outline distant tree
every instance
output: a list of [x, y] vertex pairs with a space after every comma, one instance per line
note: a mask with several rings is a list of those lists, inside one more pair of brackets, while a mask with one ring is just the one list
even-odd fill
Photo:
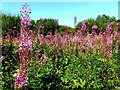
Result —
[[118, 19], [117, 22], [120, 22], [120, 19]]
[[30, 20], [31, 24], [29, 27], [30, 30], [36, 31], [36, 25], [35, 20], [32, 19]]
[[[98, 33], [101, 31], [105, 31], [107, 25], [111, 23], [109, 22], [116, 22], [117, 21], [115, 17], [114, 16], [112, 17], [109, 16], [104, 14], [105, 15], [100, 16], [102, 15], [98, 15], [96, 19], [89, 18], [91, 19], [83, 20], [89, 22], [88, 29], [91, 34], [91, 29], [93, 25], [97, 25], [98, 29]], [[83, 21], [81, 22], [80, 22], [76, 25], [75, 29], [78, 30], [81, 26]]]
[[8, 34], [9, 34], [16, 37], [17, 35], [18, 33], [19, 35], [20, 29], [20, 22], [21, 20], [19, 14], [18, 16], [14, 16], [9, 14], [3, 14], [2, 12], [2, 35], [4, 36]]
[[75, 28], [73, 28], [69, 26], [67, 28], [68, 33], [75, 33]]
[[[43, 28], [44, 31], [45, 36], [48, 32], [53, 32], [51, 33], [55, 34], [56, 28], [56, 20], [52, 19], [44, 19], [44, 22], [43, 19], [40, 19], [36, 21], [36, 25], [38, 28], [39, 26], [41, 31], [40, 31], [41, 33]], [[41, 29], [41, 27], [42, 27], [42, 28]]]
[[[58, 31], [60, 34], [64, 34], [64, 32], [66, 32], [69, 34], [70, 33], [75, 33], [75, 29], [71, 27], [67, 26], [69, 27], [66, 26], [60, 25], [58, 27]], [[66, 30], [67, 31], [65, 31], [65, 30]]]
[[77, 19], [76, 15], [74, 18], [74, 27], [76, 27]]
[[58, 27], [58, 31], [60, 34], [64, 34], [63, 33], [65, 29], [63, 25], [59, 25]]

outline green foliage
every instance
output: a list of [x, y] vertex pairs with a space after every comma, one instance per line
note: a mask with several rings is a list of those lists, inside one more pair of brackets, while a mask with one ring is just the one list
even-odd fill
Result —
[[[119, 56], [113, 57], [109, 62], [101, 58], [101, 54], [99, 52], [101, 51], [97, 51], [97, 53], [88, 53], [84, 52], [80, 54], [79, 53], [75, 53], [71, 50], [68, 48], [65, 54], [62, 50], [60, 53], [56, 53], [58, 49], [55, 49], [54, 46], [44, 45], [45, 46], [40, 46], [39, 43], [40, 42], [38, 38], [36, 41], [36, 44], [34, 45], [33, 54], [34, 55], [32, 59], [31, 63], [29, 67], [30, 71], [29, 81], [26, 87], [26, 88], [29, 87], [36, 89], [40, 89], [45, 90], [43, 89], [58, 90], [70, 90], [74, 89], [85, 90], [110, 90], [120, 85], [120, 77], [118, 71], [120, 68], [118, 64], [119, 60], [118, 59]], [[47, 61], [43, 62], [40, 58], [42, 54], [46, 54], [47, 58]], [[114, 52], [112, 52], [116, 55], [118, 55]]]
[[71, 33], [75, 33], [75, 29], [70, 27], [65, 28], [65, 26], [59, 25], [58, 28], [58, 32], [61, 34], [65, 33], [63, 32]]
[[[46, 35], [48, 32], [52, 32], [54, 34], [56, 30], [56, 21], [54, 19], [46, 19], [42, 22], [42, 19], [36, 21], [36, 25], [37, 27], [40, 27], [40, 25], [44, 26], [44, 29], [43, 29], [44, 30], [44, 33]], [[42, 29], [41, 29], [41, 33], [42, 33]], [[42, 24], [41, 24], [42, 23]]]
[[[67, 48], [65, 53], [60, 47], [55, 48], [55, 46], [46, 45], [42, 45], [40, 44], [40, 40], [39, 38], [34, 41], [33, 50], [32, 52], [33, 54], [32, 60], [29, 66], [29, 74], [28, 81], [25, 87], [25, 90], [29, 88], [33, 88], [36, 90], [111, 90], [117, 86], [120, 86], [120, 48], [119, 46], [118, 53], [116, 53], [114, 47], [112, 50], [112, 54], [110, 62], [102, 58], [101, 52], [100, 50], [96, 51], [96, 54], [94, 51], [88, 52], [83, 51], [81, 53], [72, 51], [69, 47]], [[14, 75], [16, 75], [18, 68], [19, 57], [17, 49], [18, 48], [13, 45], [12, 41], [5, 43], [2, 48], [2, 56], [6, 57], [2, 61], [2, 71], [3, 76], [2, 77], [2, 86], [3, 86], [2, 90], [10, 90], [14, 89]], [[104, 31], [109, 22], [117, 20], [113, 17], [111, 17], [104, 15], [103, 16], [99, 16], [95, 19], [97, 20], [92, 19], [88, 19], [89, 25], [88, 29], [90, 33], [92, 28], [93, 24], [97, 24], [98, 28], [103, 27], [102, 30]], [[3, 15], [2, 20], [4, 21], [3, 24], [4, 26], [3, 30], [3, 35], [5, 35], [8, 33], [13, 34], [13, 32], [8, 32], [8, 26], [11, 28], [15, 25], [18, 25], [17, 29], [19, 26], [17, 19], [19, 18], [16, 18], [16, 24], [15, 24], [10, 23], [15, 21], [11, 18], [14, 18], [14, 16], [9, 16]], [[48, 34], [46, 33], [51, 32], [54, 34], [56, 33], [56, 21], [53, 19], [47, 19], [43, 22], [44, 30], [44, 34]], [[70, 33], [74, 33], [76, 29], [69, 27], [65, 28], [64, 26], [60, 25], [58, 25], [57, 30], [62, 34], [65, 32]], [[30, 26], [30, 29], [35, 30], [39, 30], [35, 28], [37, 27], [35, 26], [39, 27], [41, 23], [41, 19], [36, 22], [33, 20], [31, 20], [32, 26]], [[41, 60], [41, 57], [44, 53], [47, 57], [47, 60]], [[80, 21], [76, 27], [77, 30], [81, 25]], [[7, 20], [10, 22], [5, 22], [5, 20]], [[76, 51], [79, 51], [79, 49], [76, 49]], [[9, 26], [11, 24], [13, 25]]]
[[[104, 15], [100, 16], [102, 15], [98, 15], [96, 19], [92, 19], [92, 18], [85, 20], [84, 21], [89, 22], [89, 26], [88, 29], [90, 33], [91, 31], [91, 29], [93, 25], [97, 25], [98, 27], [98, 33], [101, 31], [105, 31], [106, 30], [106, 26], [111, 22], [116, 22], [117, 21], [115, 17], [113, 17], [115, 16], [111, 17], [107, 15], [102, 14]], [[75, 29], [78, 30], [79, 28], [80, 27], [81, 27], [83, 20], [82, 22], [80, 22], [77, 24]]]
[[35, 31], [36, 29], [36, 25], [35, 20], [30, 20], [30, 21], [32, 25], [29, 26], [29, 29]]
[[[41, 46], [39, 45], [40, 41], [38, 38], [35, 42], [36, 42], [33, 48], [33, 57], [31, 62], [29, 66], [30, 73], [29, 74], [29, 79], [27, 84], [25, 88], [31, 88], [45, 90], [49, 89], [52, 90], [68, 90], [72, 89], [87, 90], [110, 90], [116, 87], [116, 86], [120, 86], [120, 74], [119, 69], [120, 71], [120, 65], [119, 67], [120, 61], [119, 63], [120, 55], [119, 57], [120, 52], [118, 52], [118, 54], [115, 53], [113, 48], [113, 54], [112, 58], [109, 62], [101, 58], [101, 53], [100, 55], [99, 50], [96, 54], [91, 52], [89, 54], [84, 52], [80, 54], [79, 53], [75, 53], [68, 48], [65, 54], [62, 50], [61, 53], [54, 52], [55, 50], [54, 46], [51, 46], [47, 45]], [[17, 65], [18, 59], [19, 61], [17, 50], [16, 46], [15, 48], [12, 43], [7, 42], [3, 48], [3, 56], [6, 55], [5, 57], [6, 57], [2, 62], [2, 72], [3, 70], [2, 83], [3, 87], [2, 90], [13, 89], [14, 87], [14, 77], [13, 75], [18, 72], [16, 70], [18, 69]], [[47, 58], [47, 61], [44, 62], [40, 59], [42, 54], [46, 54]]]
[[[69, 33], [74, 33], [75, 31], [75, 29], [70, 27], [65, 28], [65, 26], [61, 25], [57, 25], [59, 24], [55, 21], [57, 20], [51, 19], [45, 19], [42, 23], [42, 19], [36, 21], [36, 26], [39, 27], [40, 27], [40, 25], [44, 26], [44, 29], [43, 29], [45, 36], [48, 32], [52, 32], [54, 35], [56, 32], [60, 32], [58, 33], [62, 34], [66, 31]], [[40, 33], [42, 33], [42, 29], [40, 29]]]
[[[19, 14], [18, 16], [13, 16], [9, 14], [5, 14], [1, 13], [2, 17], [2, 21], [1, 23], [0, 21], [0, 26], [2, 22], [2, 34], [4, 36], [6, 36], [7, 34], [11, 34], [9, 35], [15, 36], [19, 35], [20, 29], [20, 18]], [[45, 36], [48, 32], [52, 32], [54, 35], [57, 29], [59, 33], [63, 34], [65, 30], [64, 26], [60, 25], [57, 24], [56, 20], [52, 19], [44, 19], [46, 20], [42, 23], [42, 19], [40, 19], [35, 22], [34, 20], [31, 20], [32, 25], [30, 27], [31, 30], [38, 32], [36, 28], [37, 27], [39, 28], [41, 24], [41, 22], [43, 27], [44, 25], [44, 31], [43, 29]], [[83, 21], [88, 21], [89, 23], [89, 25], [88, 29], [91, 34], [91, 29], [94, 24], [98, 26], [98, 34], [101, 31], [105, 31], [107, 25], [111, 22], [117, 22], [115, 21], [119, 22], [119, 21], [118, 19], [117, 21], [115, 17], [111, 17], [107, 15], [101, 15], [103, 16], [98, 15], [96, 19], [93, 19], [91, 18]], [[68, 34], [70, 32], [72, 32], [73, 33], [81, 27], [82, 22], [78, 22], [78, 23], [75, 28], [76, 29], [69, 27], [67, 29]], [[42, 29], [40, 29], [40, 33], [42, 33]], [[16, 26], [16, 29], [13, 29], [14, 26]]]
[[120, 22], [120, 19], [118, 19], [117, 22]]
[[19, 61], [18, 62], [19, 59], [18, 54], [15, 47], [14, 46], [12, 42], [7, 42], [6, 41], [5, 46], [2, 47], [2, 56], [4, 56], [5, 57], [2, 62], [2, 90], [6, 90], [10, 89], [8, 90], [14, 89], [14, 79], [13, 75], [16, 73], [16, 69], [18, 69], [18, 65], [17, 65]]
[[59, 24], [58, 32], [61, 34], [63, 34], [64, 30], [65, 30], [64, 26], [60, 25]]
[[[13, 16], [9, 14], [3, 14], [2, 12], [2, 35], [5, 36], [8, 34], [12, 35], [13, 36], [17, 36], [15, 35], [19, 34], [20, 30], [20, 16], [19, 15], [17, 16]], [[16, 26], [16, 28], [15, 29], [12, 27]]]

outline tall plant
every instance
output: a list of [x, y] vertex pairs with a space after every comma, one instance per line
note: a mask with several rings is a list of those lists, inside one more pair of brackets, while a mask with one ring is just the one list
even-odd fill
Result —
[[15, 89], [19, 89], [22, 90], [25, 85], [27, 83], [28, 77], [28, 73], [29, 75], [28, 70], [28, 66], [30, 62], [32, 54], [32, 44], [33, 46], [32, 38], [33, 40], [32, 36], [33, 38], [32, 34], [32, 30], [29, 30], [28, 26], [32, 24], [30, 22], [30, 18], [29, 14], [31, 13], [31, 10], [28, 4], [29, 3], [24, 3], [23, 7], [22, 5], [22, 10], [20, 11], [21, 15], [21, 26], [20, 33], [19, 42], [19, 46], [18, 50], [20, 59], [19, 64], [19, 73], [18, 73], [16, 78], [15, 79], [15, 84], [14, 82], [15, 88]]

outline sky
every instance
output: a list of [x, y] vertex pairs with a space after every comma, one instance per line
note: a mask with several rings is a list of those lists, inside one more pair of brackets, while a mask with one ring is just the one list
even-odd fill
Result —
[[[31, 10], [32, 10], [30, 15], [31, 17], [31, 19], [37, 20], [41, 18], [48, 18], [57, 19], [59, 20], [59, 24], [61, 25], [65, 25], [69, 26], [74, 27], [74, 16], [78, 17], [77, 18], [77, 22], [85, 20], [89, 18], [93, 18], [95, 19], [98, 15], [102, 15], [105, 14], [111, 16], [115, 16], [117, 20], [118, 18], [118, 2], [28, 2], [28, 3], [30, 6]], [[20, 11], [24, 2], [2, 2], [2, 11], [6, 12], [4, 13], [9, 13], [15, 15], [20, 14]]]

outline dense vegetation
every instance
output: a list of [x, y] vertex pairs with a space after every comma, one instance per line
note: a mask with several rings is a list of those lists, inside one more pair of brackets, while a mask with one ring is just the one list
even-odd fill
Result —
[[26, 13], [23, 8], [23, 11], [21, 11], [22, 15], [25, 13], [26, 17], [19, 17], [3, 14], [2, 20], [3, 22], [2, 29], [3, 33], [2, 54], [2, 86], [1, 90], [9, 90], [18, 89], [25, 90], [29, 89], [36, 90], [111, 90], [117, 87], [120, 87], [120, 29], [120, 25], [119, 20], [117, 21], [114, 17], [110, 17], [105, 15], [99, 16], [95, 19], [89, 19], [78, 23], [75, 28], [64, 26], [58, 24], [58, 20], [50, 19], [41, 19], [36, 21], [30, 20], [28, 16], [29, 12]]

